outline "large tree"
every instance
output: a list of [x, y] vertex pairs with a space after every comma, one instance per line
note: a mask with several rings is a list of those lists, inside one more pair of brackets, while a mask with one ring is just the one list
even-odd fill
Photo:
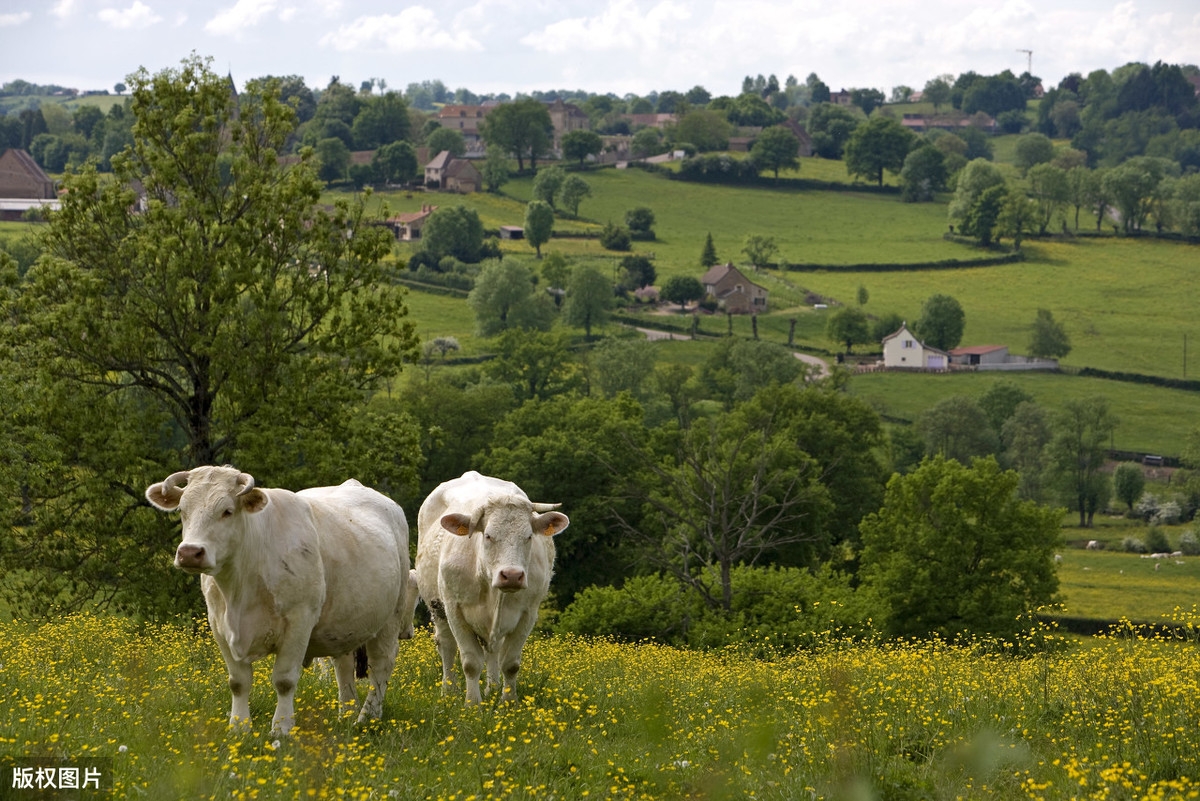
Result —
[[574, 130], [563, 135], [561, 144], [564, 158], [578, 161], [581, 166], [588, 156], [599, 154], [603, 148], [603, 141], [597, 133], [587, 130]]
[[563, 309], [564, 321], [569, 325], [585, 328], [585, 339], [591, 340], [593, 327], [603, 325], [606, 321], [613, 302], [613, 283], [601, 271], [591, 265], [582, 265], [574, 268], [568, 283], [565, 302]]
[[893, 635], [955, 637], [964, 633], [1012, 636], [1028, 624], [1022, 618], [1054, 600], [1059, 586], [1052, 555], [1059, 541], [1060, 511], [1016, 499], [1018, 476], [1014, 471], [1002, 471], [994, 459], [976, 459], [969, 467], [937, 456], [926, 460], [912, 474], [892, 476], [882, 508], [862, 520], [862, 581], [889, 606], [884, 628]]
[[1029, 348], [1032, 356], [1043, 358], [1063, 358], [1070, 352], [1071, 348], [1069, 337], [1062, 323], [1055, 320], [1051, 311], [1047, 309], [1038, 309], [1033, 326], [1033, 330]]
[[438, 208], [432, 213], [422, 229], [421, 250], [435, 264], [445, 257], [449, 256], [466, 263], [476, 263], [482, 258], [484, 251], [484, 228], [477, 212], [460, 204], [455, 206]]
[[860, 176], [883, 185], [883, 173], [885, 169], [893, 173], [900, 173], [915, 136], [892, 117], [879, 116], [872, 118], [854, 130], [845, 146], [845, 159], [847, 170], [853, 175]]
[[[90, 166], [63, 179], [68, 191], [45, 231], [43, 258], [3, 302], [4, 372], [20, 376], [32, 399], [29, 431], [46, 431], [57, 455], [37, 466], [9, 461], [1, 471], [18, 471], [28, 505], [17, 550], [29, 579], [45, 582], [39, 596], [26, 595], [18, 603], [106, 601], [151, 616], [188, 608], [195, 594], [181, 591], [163, 555], [174, 522], [142, 514], [144, 486], [184, 467], [234, 462], [266, 484], [295, 487], [342, 481], [349, 475], [403, 492], [419, 459], [406, 419], [362, 400], [416, 354], [416, 338], [401, 297], [380, 262], [392, 245], [386, 229], [372, 225], [361, 204], [341, 202], [325, 212], [311, 152], [286, 167], [276, 158], [294, 128], [294, 112], [267, 85], [235, 97], [204, 60], [194, 56], [153, 76], [142, 69], [130, 77], [134, 144], [113, 159], [113, 177], [102, 177]], [[19, 449], [33, 454], [48, 441], [37, 435]]]
[[550, 151], [553, 127], [546, 104], [531, 98], [501, 104], [488, 113], [479, 129], [483, 138], [489, 145], [497, 145], [517, 159], [519, 172], [524, 170], [525, 158], [529, 158], [531, 168], [536, 169], [537, 159]]
[[778, 179], [780, 168], [799, 169], [799, 141], [790, 130], [782, 126], [773, 126], [763, 130], [751, 146], [751, 156], [760, 168], [772, 170], [776, 180]]
[[1096, 511], [1106, 504], [1110, 490], [1109, 477], [1102, 471], [1113, 432], [1120, 421], [1110, 412], [1106, 398], [1097, 396], [1078, 400], [1064, 401], [1052, 422], [1053, 438], [1047, 447], [1052, 477], [1071, 509], [1079, 513], [1079, 527], [1090, 527]]
[[527, 204], [524, 221], [524, 235], [527, 241], [534, 247], [538, 258], [541, 258], [541, 246], [550, 240], [554, 223], [554, 212], [552, 207], [547, 203], [541, 200], [534, 200]]
[[948, 350], [957, 346], [961, 340], [965, 326], [965, 314], [959, 302], [951, 296], [939, 293], [931, 296], [923, 303], [920, 316], [914, 326], [914, 331], [925, 343], [941, 350]]
[[507, 258], [501, 261], [490, 261], [481, 271], [468, 297], [468, 303], [475, 312], [478, 335], [486, 337], [495, 336], [511, 329], [522, 328], [546, 331], [553, 322], [554, 306], [545, 293], [536, 291], [533, 273], [519, 258]]
[[848, 355], [851, 351], [854, 344], [867, 344], [873, 341], [866, 312], [860, 308], [852, 306], [843, 306], [838, 309], [830, 316], [826, 326], [826, 336], [832, 341], [845, 344]]

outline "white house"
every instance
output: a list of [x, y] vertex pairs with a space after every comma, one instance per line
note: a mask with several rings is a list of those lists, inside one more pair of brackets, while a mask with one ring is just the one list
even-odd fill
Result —
[[883, 363], [886, 368], [899, 368], [945, 370], [949, 368], [949, 353], [923, 344], [910, 332], [905, 323], [895, 332], [883, 338]]

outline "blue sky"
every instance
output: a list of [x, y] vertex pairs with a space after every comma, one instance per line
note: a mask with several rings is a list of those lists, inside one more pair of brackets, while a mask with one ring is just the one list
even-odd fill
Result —
[[0, 83], [16, 79], [88, 89], [108, 89], [142, 66], [153, 72], [175, 66], [192, 52], [212, 57], [215, 70], [231, 73], [238, 84], [266, 74], [303, 76], [310, 87], [323, 88], [334, 74], [353, 86], [372, 78], [384, 79], [388, 88], [402, 90], [409, 82], [440, 79], [451, 89], [464, 86], [478, 93], [564, 88], [623, 94], [704, 86], [714, 94], [737, 94], [745, 75], [805, 76], [814, 71], [832, 88], [875, 87], [887, 93], [901, 83], [918, 88], [938, 74], [1023, 72], [1031, 49], [1033, 72], [1051, 86], [1071, 71], [1111, 70], [1130, 61], [1200, 64], [1200, 3], [1196, 0], [993, 0], [897, 0], [883, 3], [858, 0], [701, 0], [445, 0], [418, 2], [357, 0], [0, 0]]

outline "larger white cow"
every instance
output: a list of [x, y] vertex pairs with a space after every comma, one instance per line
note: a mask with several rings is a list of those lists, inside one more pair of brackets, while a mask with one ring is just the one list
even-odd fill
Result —
[[453, 665], [456, 647], [462, 663], [468, 703], [481, 702], [480, 676], [486, 661], [489, 689], [503, 674], [504, 700], [514, 699], [523, 646], [537, 618], [538, 609], [549, 588], [555, 553], [552, 536], [568, 528], [568, 516], [553, 510], [560, 504], [534, 504], [516, 484], [470, 471], [435, 488], [418, 512], [418, 544], [415, 570], [420, 594], [431, 611], [443, 672], [443, 690], [454, 683]]
[[200, 573], [211, 629], [227, 666], [232, 700], [230, 724], [248, 723], [253, 661], [274, 653], [272, 680], [278, 696], [272, 729], [286, 735], [293, 725], [295, 688], [302, 668], [315, 657], [334, 656], [341, 703], [355, 703], [354, 649], [366, 644], [371, 685], [358, 719], [379, 718], [402, 633], [411, 636], [412, 606], [407, 523], [402, 509], [387, 497], [352, 480], [336, 486], [296, 491], [257, 488], [252, 476], [231, 467], [209, 467], [176, 473], [145, 491], [150, 504], [164, 511], [181, 511], [182, 541], [176, 550], [174, 565], [190, 573]]

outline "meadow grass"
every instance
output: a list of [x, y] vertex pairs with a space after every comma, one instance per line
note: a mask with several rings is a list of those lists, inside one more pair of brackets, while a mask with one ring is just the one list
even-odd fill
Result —
[[1155, 387], [1149, 385], [1039, 371], [1014, 373], [966, 372], [927, 374], [884, 371], [852, 375], [848, 391], [863, 398], [884, 415], [914, 421], [927, 409], [948, 396], [962, 395], [978, 399], [998, 382], [1010, 382], [1031, 395], [1037, 403], [1052, 411], [1064, 403], [1103, 395], [1119, 422], [1108, 444], [1112, 449], [1178, 455], [1184, 435], [1196, 428], [1200, 399], [1195, 392]]
[[339, 711], [333, 680], [305, 670], [297, 693], [297, 726], [290, 738], [277, 738], [266, 730], [274, 702], [267, 659], [255, 669], [251, 730], [229, 729], [224, 667], [203, 625], [138, 626], [122, 618], [82, 614], [39, 625], [0, 623], [0, 698], [5, 699], [0, 757], [111, 758], [114, 798], [208, 798], [486, 799], [491, 798], [1031, 799], [1194, 798], [1200, 791], [1200, 652], [1192, 642], [1102, 638], [1089, 648], [1068, 647], [1019, 658], [988, 649], [919, 642], [880, 644], [831, 643], [820, 649], [761, 662], [732, 652], [688, 652], [654, 646], [535, 636], [526, 647], [519, 702], [465, 707], [459, 693], [440, 696], [437, 652], [427, 631], [403, 643], [381, 721], [360, 728]]
[[[1190, 609], [1200, 595], [1200, 558], [1150, 559], [1112, 549], [1121, 547], [1119, 539], [1107, 542], [1109, 550], [1091, 551], [1079, 547], [1062, 549], [1058, 573], [1063, 604], [1062, 614], [1068, 617], [1102, 621], [1114, 621], [1122, 618], [1143, 623], [1162, 623], [1170, 619], [1176, 608]], [[1103, 542], [1103, 537], [1095, 531], [1077, 531], [1086, 537], [1092, 533]], [[1177, 540], [1177, 532], [1167, 534], [1174, 544]], [[1145, 529], [1131, 533], [1145, 537]]]

